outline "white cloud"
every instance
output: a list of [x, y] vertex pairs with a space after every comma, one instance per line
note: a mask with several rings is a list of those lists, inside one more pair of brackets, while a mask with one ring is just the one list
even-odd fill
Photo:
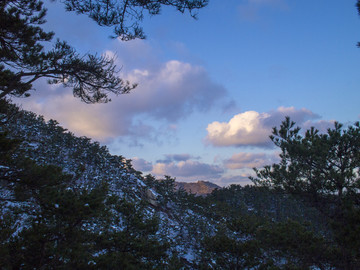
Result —
[[263, 120], [269, 117], [269, 115], [264, 113], [260, 114], [254, 111], [249, 111], [236, 115], [227, 123], [214, 122], [208, 125], [207, 129], [208, 133], [207, 140], [211, 143], [216, 146], [245, 145], [251, 145], [266, 144], [267, 140], [266, 135], [269, 135], [269, 131], [268, 128], [262, 125]]
[[214, 122], [209, 124], [207, 128], [207, 133], [206, 142], [215, 146], [235, 146], [239, 147], [244, 146], [250, 146], [269, 147], [273, 145], [269, 137], [274, 126], [279, 126], [286, 116], [288, 116], [300, 126], [304, 126], [306, 128], [311, 125], [317, 126], [316, 125], [324, 126], [327, 122], [330, 126], [330, 122], [324, 121], [314, 122], [313, 120], [318, 119], [320, 116], [304, 108], [300, 109], [296, 109], [293, 107], [279, 107], [278, 109], [265, 113], [261, 113], [254, 111], [247, 111], [236, 115], [228, 122]]

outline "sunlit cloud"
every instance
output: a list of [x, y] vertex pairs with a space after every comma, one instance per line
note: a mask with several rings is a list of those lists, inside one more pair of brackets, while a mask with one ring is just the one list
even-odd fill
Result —
[[216, 146], [228, 146], [233, 145], [237, 146], [244, 145], [260, 145], [268, 143], [266, 137], [269, 133], [269, 129], [262, 124], [267, 117], [271, 116], [265, 113], [260, 114], [260, 113], [253, 111], [248, 111], [243, 113], [236, 115], [227, 123], [214, 122], [208, 125], [207, 130], [208, 132], [207, 141], [211, 143]]
[[[111, 97], [113, 102], [103, 104], [87, 105], [74, 98], [70, 89], [65, 89], [61, 86], [49, 86], [44, 81], [36, 84], [36, 91], [31, 98], [20, 100], [24, 108], [43, 115], [47, 118], [57, 119], [63, 126], [69, 129], [77, 135], [89, 136], [97, 140], [102, 141], [113, 139], [120, 136], [127, 136], [136, 140], [143, 138], [151, 139], [158, 138], [161, 133], [166, 135], [167, 131], [157, 129], [159, 125], [166, 126], [168, 132], [176, 133], [176, 123], [190, 116], [194, 111], [205, 112], [217, 106], [221, 109], [223, 101], [229, 102], [225, 88], [211, 80], [206, 70], [202, 67], [179, 61], [173, 60], [162, 63], [152, 56], [151, 47], [143, 41], [125, 43], [118, 43], [123, 50], [119, 60], [125, 63], [126, 69], [120, 70], [123, 78], [140, 85], [129, 94]], [[107, 56], [116, 55], [111, 51], [106, 51]], [[126, 65], [133, 55], [132, 64]], [[144, 53], [144, 58], [137, 58]]]
[[206, 142], [215, 146], [233, 146], [237, 147], [246, 146], [271, 147], [273, 145], [269, 137], [271, 135], [272, 127], [279, 126], [286, 116], [288, 116], [300, 126], [307, 128], [311, 126], [317, 126], [317, 123], [321, 128], [332, 125], [332, 121], [313, 121], [320, 118], [320, 116], [305, 108], [299, 109], [292, 107], [279, 107], [279, 109], [264, 113], [260, 113], [255, 111], [247, 111], [234, 116], [227, 122], [212, 122], [207, 127], [207, 133]]

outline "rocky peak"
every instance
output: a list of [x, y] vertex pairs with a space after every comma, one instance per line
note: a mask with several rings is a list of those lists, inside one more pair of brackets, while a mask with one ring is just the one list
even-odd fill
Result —
[[200, 196], [204, 196], [209, 194], [215, 189], [221, 188], [219, 186], [215, 184], [208, 181], [198, 181], [196, 182], [191, 183], [181, 182], [175, 182], [176, 188], [179, 189], [181, 188], [185, 190], [186, 192], [194, 194]]

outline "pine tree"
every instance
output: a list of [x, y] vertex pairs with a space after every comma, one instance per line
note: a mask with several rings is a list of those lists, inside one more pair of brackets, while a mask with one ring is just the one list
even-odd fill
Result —
[[311, 128], [301, 135], [299, 127], [295, 127], [295, 123], [287, 118], [281, 124], [280, 129], [274, 128], [271, 138], [275, 145], [281, 149], [281, 163], [268, 166], [261, 170], [255, 170], [258, 177], [253, 179], [254, 183], [261, 186], [267, 186], [273, 189], [295, 194], [305, 202], [315, 207], [327, 217], [332, 229], [334, 245], [338, 250], [340, 259], [335, 263], [341, 268], [348, 269], [354, 269], [359, 267], [360, 256], [359, 249], [360, 238], [356, 235], [359, 217], [360, 196], [359, 192], [360, 182], [359, 176], [360, 170], [360, 126], [358, 122], [344, 130], [342, 125], [337, 123], [324, 134], [320, 134], [315, 128]]
[[[54, 33], [44, 31], [41, 26], [45, 23], [46, 10], [43, 6], [43, 2], [39, 0], [2, 0], [0, 6], [0, 98], [12, 96], [28, 96], [33, 82], [41, 78], [48, 78], [50, 83], [60, 83], [73, 89], [74, 96], [87, 103], [108, 102], [108, 93], [121, 94], [127, 93], [137, 86], [118, 77], [113, 58], [89, 54], [80, 55], [69, 45], [64, 41], [57, 40], [54, 44], [53, 49], [48, 51], [44, 49], [44, 44], [52, 41]], [[125, 40], [145, 37], [139, 23], [143, 20], [143, 12], [147, 10], [150, 15], [159, 14], [162, 6], [172, 6], [181, 12], [188, 10], [193, 16], [195, 10], [206, 6], [208, 0], [177, 0], [165, 1], [161, 0], [153, 1], [126, 1], [122, 0], [100, 1], [82, 0], [78, 1], [62, 0], [67, 10], [85, 14], [102, 26], [115, 26], [114, 30], [115, 34]]]

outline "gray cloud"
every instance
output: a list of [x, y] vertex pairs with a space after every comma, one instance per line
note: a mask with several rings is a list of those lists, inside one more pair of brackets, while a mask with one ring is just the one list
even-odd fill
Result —
[[131, 163], [136, 170], [143, 172], [147, 172], [152, 170], [153, 168], [153, 167], [152, 163], [147, 161], [144, 159], [136, 157], [133, 157]]
[[175, 161], [185, 161], [190, 159], [191, 157], [192, 159], [192, 156], [188, 154], [176, 154], [172, 155], [167, 155], [167, 157], [169, 157], [173, 159]]
[[327, 129], [335, 127], [334, 126], [335, 120], [325, 121], [327, 120], [321, 120], [314, 123], [314, 122], [308, 120], [303, 124], [301, 126], [304, 130], [308, 130], [309, 129], [313, 126], [317, 129], [318, 129], [320, 133], [326, 133], [327, 131]]
[[223, 87], [212, 82], [203, 68], [198, 66], [193, 66], [188, 63], [184, 63], [174, 60], [166, 63], [159, 69], [154, 71], [144, 70], [134, 70], [129, 76], [129, 80], [139, 82], [139, 87], [130, 95], [132, 99], [131, 106], [127, 108], [129, 112], [141, 113], [145, 113], [156, 119], [161, 119], [173, 122], [186, 117], [195, 110], [200, 111], [207, 111], [215, 104], [217, 100], [227, 94]]
[[182, 161], [186, 161], [192, 158], [193, 158], [193, 156], [188, 154], [167, 154], [166, 156], [165, 154], [165, 159], [155, 161], [158, 163], [163, 163], [168, 164], [175, 161], [176, 162]]
[[236, 175], [224, 176], [220, 178], [216, 181], [214, 181], [214, 183], [220, 186], [228, 186], [232, 184], [235, 184], [243, 186], [252, 184], [252, 182], [249, 178], [250, 175], [248, 174], [242, 174], [240, 175]]
[[279, 161], [279, 158], [277, 154], [255, 153], [248, 153], [243, 152], [235, 154], [230, 158], [225, 160], [224, 164], [226, 168], [231, 169], [258, 168], [262, 167], [266, 165], [270, 165]]
[[152, 173], [159, 176], [170, 175], [176, 177], [181, 177], [181, 179], [193, 180], [206, 179], [213, 179], [219, 178], [224, 171], [220, 166], [216, 165], [212, 165], [204, 163], [197, 161], [187, 160], [185, 161], [181, 161], [177, 163], [176, 162], [166, 163], [158, 163], [154, 165]]

